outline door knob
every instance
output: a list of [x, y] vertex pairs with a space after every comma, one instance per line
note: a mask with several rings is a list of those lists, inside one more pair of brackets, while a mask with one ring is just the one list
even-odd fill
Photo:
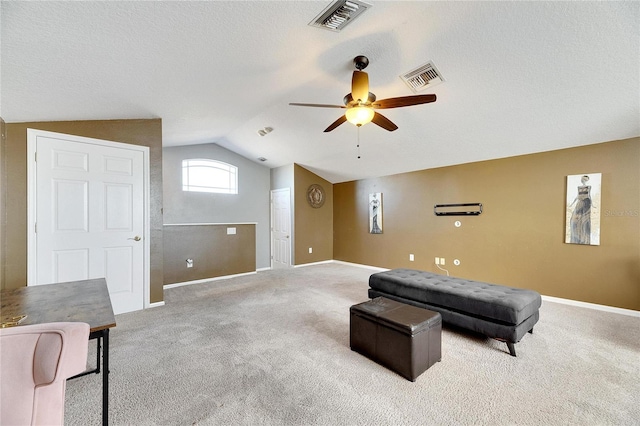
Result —
[[128, 238], [128, 240], [140, 241], [141, 239], [141, 237], [140, 236], [136, 236], [133, 238]]

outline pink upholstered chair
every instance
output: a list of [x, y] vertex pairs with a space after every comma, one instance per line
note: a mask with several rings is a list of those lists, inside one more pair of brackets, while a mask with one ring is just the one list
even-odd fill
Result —
[[89, 324], [76, 322], [61, 322], [29, 325], [0, 329], [0, 425], [63, 425], [66, 383], [66, 379], [82, 372], [86, 369], [88, 346]]

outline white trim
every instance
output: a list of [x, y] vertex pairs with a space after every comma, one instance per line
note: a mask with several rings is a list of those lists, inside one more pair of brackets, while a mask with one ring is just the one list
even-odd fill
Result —
[[[144, 210], [144, 244], [144, 258], [145, 266], [144, 268], [143, 309], [151, 308], [150, 295], [150, 290], [151, 278], [150, 273], [151, 267], [151, 263], [150, 259], [151, 255], [151, 218], [150, 213], [151, 209], [150, 205], [151, 201], [151, 182], [150, 151], [150, 147], [142, 146], [143, 150], [143, 163], [144, 173], [143, 180], [144, 202], [143, 208]], [[136, 145], [127, 144], [127, 147]]]
[[36, 175], [37, 167], [35, 159], [37, 146], [36, 135], [33, 130], [28, 128], [27, 131], [27, 220], [28, 224], [27, 235], [27, 286], [36, 281], [37, 271], [36, 252], [36, 235], [35, 231], [36, 213]]
[[391, 270], [387, 268], [383, 268], [372, 266], [354, 263], [346, 262], [345, 261], [333, 260], [334, 263], [337, 263], [350, 266], [358, 267], [362, 268], [375, 270], [381, 272]]
[[258, 272], [247, 272], [249, 273], [244, 273], [229, 275], [222, 276], [209, 278], [190, 281], [177, 283], [169, 284], [163, 286], [164, 289], [170, 289], [183, 286], [205, 283], [213, 281], [224, 280], [232, 278], [256, 274]]
[[146, 308], [152, 308], [165, 306], [165, 302], [163, 301], [158, 302], [150, 303], [148, 307]]
[[163, 226], [207, 226], [211, 225], [215, 226], [222, 225], [257, 225], [257, 222], [228, 222], [224, 223], [175, 223], [163, 224]]
[[640, 311], [631, 310], [627, 309], [608, 306], [579, 301], [548, 296], [543, 295], [542, 298], [545, 301], [553, 302], [563, 304], [585, 308], [590, 309], [604, 311], [624, 315], [636, 317], [640, 317]]
[[142, 152], [143, 156], [143, 173], [144, 211], [143, 215], [144, 239], [143, 305], [143, 309], [150, 307], [150, 241], [151, 237], [150, 220], [150, 148], [146, 146], [125, 143], [40, 130], [38, 129], [27, 128], [27, 217], [28, 223], [27, 254], [27, 286], [35, 282], [37, 269], [36, 252], [35, 216], [36, 210], [36, 173], [37, 169], [35, 159], [37, 147], [37, 137], [39, 136], [57, 139], [72, 140], [76, 142]]
[[256, 272], [262, 272], [272, 270], [272, 268], [270, 267], [263, 267], [265, 268], [260, 268], [256, 269]]
[[309, 266], [323, 264], [333, 263], [336, 261], [331, 260], [327, 260], [325, 261], [321, 261], [308, 263], [296, 265], [292, 266], [295, 268], [297, 268]]

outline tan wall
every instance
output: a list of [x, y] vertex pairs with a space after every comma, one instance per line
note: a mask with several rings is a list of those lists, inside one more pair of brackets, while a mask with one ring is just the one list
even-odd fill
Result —
[[150, 194], [151, 261], [150, 298], [151, 303], [163, 301], [163, 231], [162, 208], [162, 124], [160, 119], [142, 120], [75, 121], [55, 122], [6, 123], [7, 137], [5, 149], [7, 178], [6, 185], [9, 202], [6, 207], [6, 259], [4, 264], [5, 288], [15, 288], [26, 285], [27, 273], [27, 135], [26, 129], [30, 128], [145, 146], [150, 147]]
[[[334, 259], [387, 268], [404, 267], [439, 272], [434, 263], [434, 257], [445, 257], [450, 275], [536, 290], [545, 295], [629, 309], [640, 310], [640, 138], [624, 140], [550, 152], [468, 164], [344, 183], [334, 185]], [[601, 246], [564, 244], [565, 222], [566, 175], [602, 173], [601, 225]], [[484, 210], [481, 215], [473, 217], [452, 216], [438, 217], [433, 214], [433, 204], [482, 202]], [[368, 234], [368, 193], [383, 192], [383, 235]], [[457, 219], [463, 223], [459, 229], [453, 225]], [[409, 254], [415, 254], [415, 262], [409, 262]], [[454, 258], [461, 261], [460, 267], [453, 264]]]
[[[172, 284], [256, 271], [256, 224], [238, 224], [216, 225], [196, 225], [164, 226], [164, 238], [171, 243], [165, 245], [164, 256], [164, 284]], [[236, 235], [227, 235], [227, 228], [236, 228]], [[193, 259], [193, 268], [186, 268], [186, 259]]]
[[[333, 259], [333, 188], [332, 184], [304, 168], [298, 165], [294, 165], [294, 180], [295, 184], [294, 193], [294, 222], [295, 226], [294, 237], [295, 241], [294, 248], [294, 264], [298, 265]], [[326, 198], [324, 205], [319, 208], [313, 208], [307, 201], [307, 190], [311, 184], [318, 184], [324, 189]], [[313, 253], [308, 253], [311, 246]]]

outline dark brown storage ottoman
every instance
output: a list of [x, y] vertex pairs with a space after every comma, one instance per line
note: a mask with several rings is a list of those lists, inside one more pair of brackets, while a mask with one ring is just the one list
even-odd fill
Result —
[[378, 297], [369, 301], [355, 305], [350, 307], [350, 345], [351, 349], [363, 355], [396, 372], [407, 379], [413, 381], [436, 362], [441, 361], [441, 334], [442, 322], [440, 313], [409, 305], [382, 297]]

